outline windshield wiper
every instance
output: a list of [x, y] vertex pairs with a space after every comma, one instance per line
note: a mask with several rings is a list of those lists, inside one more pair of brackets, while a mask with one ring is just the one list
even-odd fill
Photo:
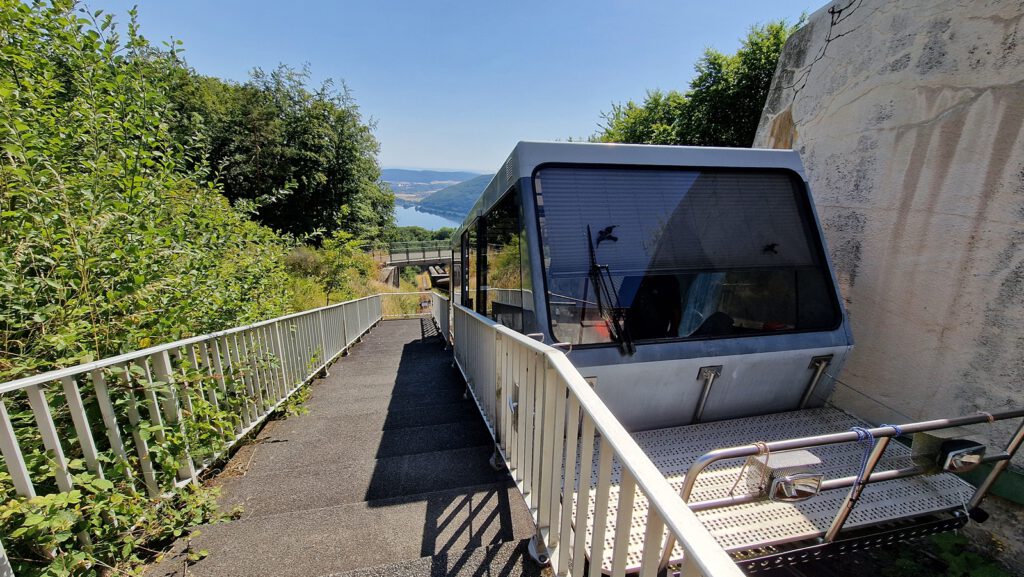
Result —
[[[632, 355], [636, 351], [634, 343], [625, 327], [624, 320], [625, 315], [612, 281], [611, 274], [608, 266], [598, 264], [596, 257], [596, 249], [590, 226], [587, 225], [588, 244], [590, 260], [590, 279], [594, 286], [595, 298], [599, 315], [608, 323], [612, 338], [619, 344], [625, 354]], [[611, 302], [606, 303], [606, 299]]]

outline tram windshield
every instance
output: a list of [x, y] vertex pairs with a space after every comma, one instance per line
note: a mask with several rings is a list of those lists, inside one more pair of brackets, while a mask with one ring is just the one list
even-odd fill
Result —
[[839, 325], [840, 313], [812, 215], [803, 194], [803, 183], [793, 172], [764, 169], [686, 169], [619, 167], [610, 168], [551, 166], [536, 171], [534, 185], [537, 196], [551, 326], [555, 340], [577, 344], [618, 343], [630, 351], [635, 341], [720, 338], [832, 329]]

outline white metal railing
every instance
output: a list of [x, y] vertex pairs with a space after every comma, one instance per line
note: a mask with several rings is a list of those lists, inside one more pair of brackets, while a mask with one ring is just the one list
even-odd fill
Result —
[[[196, 337], [0, 384], [0, 452], [17, 494], [31, 498], [39, 492], [70, 491], [73, 487], [69, 458], [81, 457], [91, 474], [104, 478], [104, 463], [117, 463], [134, 489], [140, 484], [151, 497], [159, 497], [172, 487], [188, 484], [286, 401], [297, 390], [325, 368], [382, 318], [382, 295], [376, 295]], [[229, 420], [211, 424], [222, 438], [216, 449], [194, 450], [188, 446], [186, 428], [192, 425], [189, 419], [209, 419], [210, 412], [203, 413], [203, 406], [215, 408], [217, 415], [229, 414]], [[45, 450], [53, 465], [53, 478], [32, 478], [18, 439], [42, 438], [38, 450]], [[173, 435], [179, 443], [172, 470], [162, 470], [155, 456]], [[7, 409], [30, 407], [33, 419], [12, 422]], [[0, 577], [12, 573], [3, 556], [0, 543]]]
[[[681, 571], [684, 576], [697, 575], [739, 577], [743, 574], [561, 351], [511, 330], [460, 305], [453, 305], [455, 359], [512, 475], [525, 498], [533, 516], [556, 575], [584, 575], [585, 559], [590, 558], [589, 576], [600, 577], [606, 545], [611, 547], [611, 575], [617, 577], [625, 573], [631, 525], [645, 528], [640, 575], [657, 576], [663, 547], [669, 534], [683, 546], [685, 558]], [[614, 534], [605, 535], [612, 471], [617, 464], [621, 472]], [[635, 505], [642, 500], [649, 505], [645, 515]], [[595, 463], [597, 484], [591, 496], [591, 482]], [[589, 546], [584, 534], [594, 532]], [[590, 499], [595, 499], [591, 514]]]
[[450, 329], [450, 322], [451, 312], [448, 298], [435, 292], [431, 294], [432, 301], [431, 314], [441, 336], [446, 343], [450, 344], [452, 340]]
[[0, 577], [14, 577], [13, 569], [12, 568], [9, 559], [8, 559], [2, 543], [0, 543]]

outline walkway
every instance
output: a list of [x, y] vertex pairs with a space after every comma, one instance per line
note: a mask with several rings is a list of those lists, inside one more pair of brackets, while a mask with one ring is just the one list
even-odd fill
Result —
[[[147, 572], [146, 576], [236, 576], [270, 575], [286, 577], [416, 575], [539, 575], [539, 570], [525, 553], [534, 525], [507, 472], [496, 472], [487, 464], [493, 444], [473, 403], [462, 398], [464, 385], [429, 320], [384, 321], [331, 368], [331, 376], [313, 383], [307, 414], [269, 423], [253, 444], [241, 449], [220, 479], [223, 506], [228, 510], [237, 505], [245, 509], [238, 520], [201, 527], [190, 543], [192, 551], [209, 550], [209, 556], [186, 567], [181, 550]], [[245, 470], [232, 476], [235, 466]]]

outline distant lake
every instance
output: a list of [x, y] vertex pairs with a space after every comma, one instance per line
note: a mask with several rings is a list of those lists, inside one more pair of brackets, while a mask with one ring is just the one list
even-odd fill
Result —
[[420, 211], [414, 207], [405, 207], [396, 205], [394, 208], [397, 224], [399, 226], [418, 226], [430, 230], [436, 230], [445, 227], [449, 227], [458, 228], [462, 222], [457, 222], [448, 218]]

